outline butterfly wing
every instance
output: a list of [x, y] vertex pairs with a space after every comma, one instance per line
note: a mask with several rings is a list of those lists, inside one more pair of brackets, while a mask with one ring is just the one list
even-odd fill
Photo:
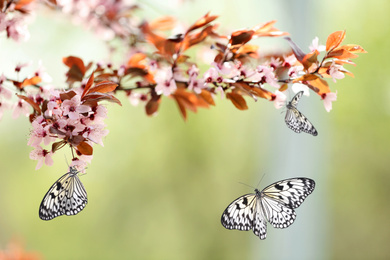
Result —
[[298, 104], [300, 99], [302, 96], [304, 92], [302, 91], [301, 91], [297, 93], [292, 99], [289, 103], [288, 105], [292, 106], [292, 107], [296, 108]]
[[312, 193], [315, 187], [315, 183], [314, 180], [307, 178], [291, 178], [271, 184], [261, 191], [261, 203], [262, 209], [267, 220], [276, 228], [285, 228], [291, 225], [294, 221], [296, 217], [295, 211], [293, 210], [301, 205], [308, 195]]
[[292, 108], [288, 108], [286, 113], [285, 120], [287, 126], [294, 131], [294, 132], [299, 133], [302, 131], [314, 135], [312, 136], [316, 136], [319, 134], [318, 133], [314, 126], [297, 108], [291, 107]]
[[293, 98], [287, 105], [287, 110], [285, 118], [285, 122], [288, 127], [297, 133], [299, 133], [302, 131], [314, 135], [312, 136], [317, 136], [318, 132], [317, 131], [313, 125], [297, 108], [298, 103], [304, 91], [300, 91], [302, 92], [297, 93]]
[[262, 212], [260, 209], [259, 198], [260, 193], [256, 192], [259, 194], [247, 194], [242, 196], [238, 198], [229, 205], [225, 210], [221, 218], [221, 222], [224, 227], [228, 229], [234, 229], [246, 231], [252, 229], [254, 234], [261, 239], [266, 239], [266, 221]]
[[224, 227], [228, 229], [235, 229], [247, 231], [252, 229], [257, 205], [256, 200], [256, 194], [247, 194], [240, 197], [235, 200], [227, 207], [223, 213], [221, 218], [221, 222]]
[[44, 197], [40, 205], [39, 213], [39, 217], [43, 220], [50, 220], [58, 216], [65, 215], [75, 215], [83, 209], [87, 203], [87, 195], [86, 191], [77, 174], [78, 172], [74, 173], [71, 168], [71, 172], [65, 174], [52, 185]]

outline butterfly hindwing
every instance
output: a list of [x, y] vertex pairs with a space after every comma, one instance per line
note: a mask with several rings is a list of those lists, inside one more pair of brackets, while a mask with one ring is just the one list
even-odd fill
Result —
[[301, 91], [297, 93], [287, 105], [287, 110], [285, 118], [285, 122], [287, 126], [295, 132], [298, 133], [303, 132], [301, 131], [314, 135], [312, 136], [317, 136], [318, 132], [317, 131], [313, 125], [297, 108], [297, 106], [302, 95], [303, 95], [303, 91]]
[[247, 194], [236, 199], [227, 207], [222, 215], [221, 220], [222, 225], [228, 229], [248, 230], [252, 229], [255, 235], [262, 239], [266, 239], [267, 221], [273, 226], [277, 228], [285, 228], [289, 226], [295, 221], [296, 215], [294, 209], [300, 206], [307, 196], [312, 193], [315, 187], [315, 182], [307, 178], [291, 178], [274, 183], [268, 186], [261, 191], [255, 189], [255, 194]]
[[44, 220], [50, 220], [58, 216], [65, 215], [75, 215], [79, 212], [86, 206], [87, 202], [87, 194], [85, 189], [78, 176], [78, 172], [75, 167], [71, 167], [69, 172], [65, 174], [53, 184], [46, 194], [42, 201], [40, 205], [39, 213], [39, 217]]

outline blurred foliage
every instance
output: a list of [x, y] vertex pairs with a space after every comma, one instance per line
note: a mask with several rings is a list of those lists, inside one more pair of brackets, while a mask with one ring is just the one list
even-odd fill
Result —
[[[96, 147], [93, 162], [82, 179], [88, 193], [89, 203], [81, 213], [72, 217], [63, 216], [47, 222], [38, 218], [38, 207], [46, 191], [67, 170], [62, 153], [54, 157], [55, 165], [34, 172], [35, 163], [28, 159], [29, 149], [27, 145], [29, 123], [24, 119], [12, 120], [9, 112], [0, 123], [0, 155], [2, 159], [0, 179], [0, 249], [4, 250], [14, 237], [22, 238], [25, 251], [38, 252], [47, 259], [257, 259], [271, 250], [282, 259], [296, 259], [295, 251], [291, 250], [296, 240], [303, 239], [296, 251], [309, 251], [311, 247], [318, 249], [315, 259], [386, 259], [390, 257], [390, 248], [386, 245], [390, 239], [389, 222], [390, 207], [386, 199], [390, 195], [388, 170], [390, 114], [387, 62], [389, 41], [387, 12], [390, 2], [383, 0], [358, 4], [353, 0], [341, 1], [331, 0], [309, 6], [315, 21], [300, 21], [311, 25], [314, 32], [309, 38], [319, 37], [323, 44], [329, 33], [343, 29], [347, 31], [346, 43], [357, 43], [369, 52], [356, 59], [357, 67], [347, 66], [356, 76], [330, 85], [339, 92], [330, 114], [325, 112], [321, 101], [316, 96], [304, 100], [301, 108], [319, 130], [319, 137], [292, 133], [284, 124], [284, 115], [274, 109], [271, 103], [248, 101], [249, 111], [239, 111], [230, 103], [217, 100], [217, 106], [190, 115], [186, 124], [181, 118], [173, 102], [164, 102], [157, 117], [147, 118], [141, 108], [134, 108], [122, 98], [123, 107], [109, 106], [108, 128], [111, 132], [104, 141], [105, 147]], [[297, 212], [297, 222], [286, 230], [275, 230], [269, 226], [267, 240], [261, 241], [249, 232], [226, 231], [219, 222], [223, 209], [237, 197], [253, 190], [237, 183], [240, 182], [255, 186], [266, 172], [260, 188], [285, 177], [301, 176], [314, 177], [318, 185], [312, 196]], [[207, 10], [221, 15], [221, 23], [234, 29], [276, 19], [281, 30], [292, 31], [294, 25], [288, 20], [299, 20], [306, 9], [295, 6], [298, 11], [288, 16], [291, 6], [283, 8], [285, 1], [267, 1], [255, 2], [247, 0], [241, 3], [238, 15], [233, 2], [186, 2], [182, 11], [196, 18]], [[93, 51], [90, 45], [73, 46], [74, 39], [92, 36], [81, 31], [50, 30], [52, 36], [45, 44], [50, 63], [44, 63], [53, 77], [64, 78], [63, 73], [56, 71], [61, 58], [70, 54], [98, 60], [105, 57], [104, 49], [99, 43]], [[21, 51], [31, 46], [22, 44], [15, 55], [7, 56], [0, 50], [3, 69], [8, 57], [10, 62], [38, 59], [42, 45], [27, 52]], [[40, 38], [39, 30], [49, 22], [40, 17], [37, 24], [31, 30], [33, 42]], [[316, 107], [312, 112], [305, 108], [305, 101]], [[298, 147], [280, 137], [298, 140]], [[10, 49], [12, 45], [2, 39], [0, 44]], [[319, 233], [306, 236], [305, 229]], [[319, 171], [306, 176], [311, 167]], [[303, 259], [313, 259], [309, 252]], [[281, 166], [289, 170], [278, 173]]]

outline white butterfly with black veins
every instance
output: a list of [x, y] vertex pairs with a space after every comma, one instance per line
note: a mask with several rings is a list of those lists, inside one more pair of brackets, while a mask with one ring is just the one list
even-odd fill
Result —
[[303, 95], [303, 91], [301, 91], [297, 93], [287, 105], [287, 110], [285, 118], [285, 121], [288, 127], [297, 133], [299, 133], [302, 131], [314, 135], [312, 136], [317, 136], [318, 134], [317, 130], [315, 128], [311, 123], [297, 108], [297, 106], [302, 95]]
[[261, 191], [255, 188], [255, 194], [247, 194], [240, 197], [233, 201], [225, 210], [222, 215], [221, 220], [222, 225], [228, 229], [234, 229], [246, 231], [253, 230], [253, 233], [261, 239], [266, 239], [267, 221], [276, 228], [285, 228], [291, 225], [294, 221], [296, 217], [295, 208], [299, 207], [308, 195], [311, 194], [315, 187], [314, 180], [307, 178], [291, 178], [274, 183], [268, 186]]
[[65, 174], [53, 184], [46, 194], [42, 201], [40, 205], [39, 212], [39, 217], [43, 220], [50, 220], [56, 217], [63, 215], [75, 215], [79, 213], [86, 205], [88, 201], [86, 191], [78, 176], [79, 170], [78, 172], [75, 166], [70, 166], [70, 171]]

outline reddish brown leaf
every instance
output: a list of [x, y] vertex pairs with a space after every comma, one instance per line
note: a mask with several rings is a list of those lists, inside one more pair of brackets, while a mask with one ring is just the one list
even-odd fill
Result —
[[61, 140], [61, 141], [56, 142], [52, 144], [52, 148], [51, 150], [53, 153], [65, 146], [67, 142], [65, 140]]
[[230, 99], [231, 101], [237, 109], [242, 110], [247, 110], [248, 108], [245, 100], [242, 96], [242, 95], [232, 92], [230, 93], [226, 93], [226, 98]]
[[93, 154], [93, 150], [92, 146], [90, 146], [87, 142], [83, 141], [78, 145], [77, 144], [77, 149], [81, 154], [86, 155], [91, 155]]
[[186, 34], [187, 34], [191, 31], [195, 30], [202, 27], [218, 18], [218, 16], [210, 16], [208, 12], [207, 14], [202, 17], [195, 22], [187, 31]]
[[157, 97], [154, 97], [148, 101], [145, 107], [146, 114], [149, 116], [151, 116], [155, 114], [158, 110], [160, 101], [160, 97], [159, 96], [155, 96]]
[[118, 105], [122, 106], [121, 102], [115, 97], [112, 95], [106, 93], [102, 93], [94, 92], [93, 93], [89, 93], [84, 96], [81, 100], [83, 101], [82, 105], [87, 105], [91, 106], [95, 105], [96, 102], [104, 101], [104, 100], [115, 103], [120, 104]]
[[251, 40], [255, 32], [252, 30], [238, 30], [240, 31], [236, 31], [231, 34], [229, 42], [232, 46], [237, 45], [241, 45], [246, 43]]
[[270, 100], [272, 99], [273, 94], [267, 90], [264, 89], [258, 86], [249, 85], [248, 83], [242, 82], [236, 82], [232, 85], [239, 87], [237, 88], [242, 88], [251, 94], [265, 99]]
[[62, 101], [67, 100], [69, 100], [73, 98], [76, 94], [76, 92], [72, 90], [71, 91], [67, 91], [67, 92], [60, 93], [60, 98]]
[[87, 92], [89, 93], [97, 92], [102, 93], [106, 93], [114, 91], [118, 85], [119, 84], [109, 81], [103, 81], [96, 83], [97, 84], [93, 87], [89, 89], [91, 90]]
[[86, 84], [83, 92], [81, 98], [82, 98], [88, 93], [90, 88], [92, 87], [94, 80], [94, 72], [92, 72], [92, 73], [88, 80], [87, 84]]
[[[84, 62], [80, 58], [73, 56], [63, 57], [63, 63], [70, 68], [67, 74], [68, 78], [67, 81], [69, 82], [77, 81], [81, 81], [83, 78], [87, 69], [84, 64]], [[92, 64], [90, 63], [88, 66], [89, 66]]]
[[30, 98], [23, 95], [21, 95], [15, 94], [21, 99], [22, 99], [32, 106], [34, 110], [35, 110], [38, 115], [42, 114], [41, 113], [41, 110], [38, 104], [36, 103], [31, 99]]
[[183, 51], [191, 47], [192, 46], [197, 44], [203, 41], [209, 36], [213, 34], [213, 31], [214, 27], [210, 25], [210, 26], [205, 27], [201, 32], [194, 34], [187, 34], [183, 40], [181, 47]]
[[326, 46], [326, 50], [327, 52], [334, 49], [335, 48], [339, 46], [344, 39], [346, 34], [345, 30], [343, 31], [337, 31], [329, 35], [327, 39]]

